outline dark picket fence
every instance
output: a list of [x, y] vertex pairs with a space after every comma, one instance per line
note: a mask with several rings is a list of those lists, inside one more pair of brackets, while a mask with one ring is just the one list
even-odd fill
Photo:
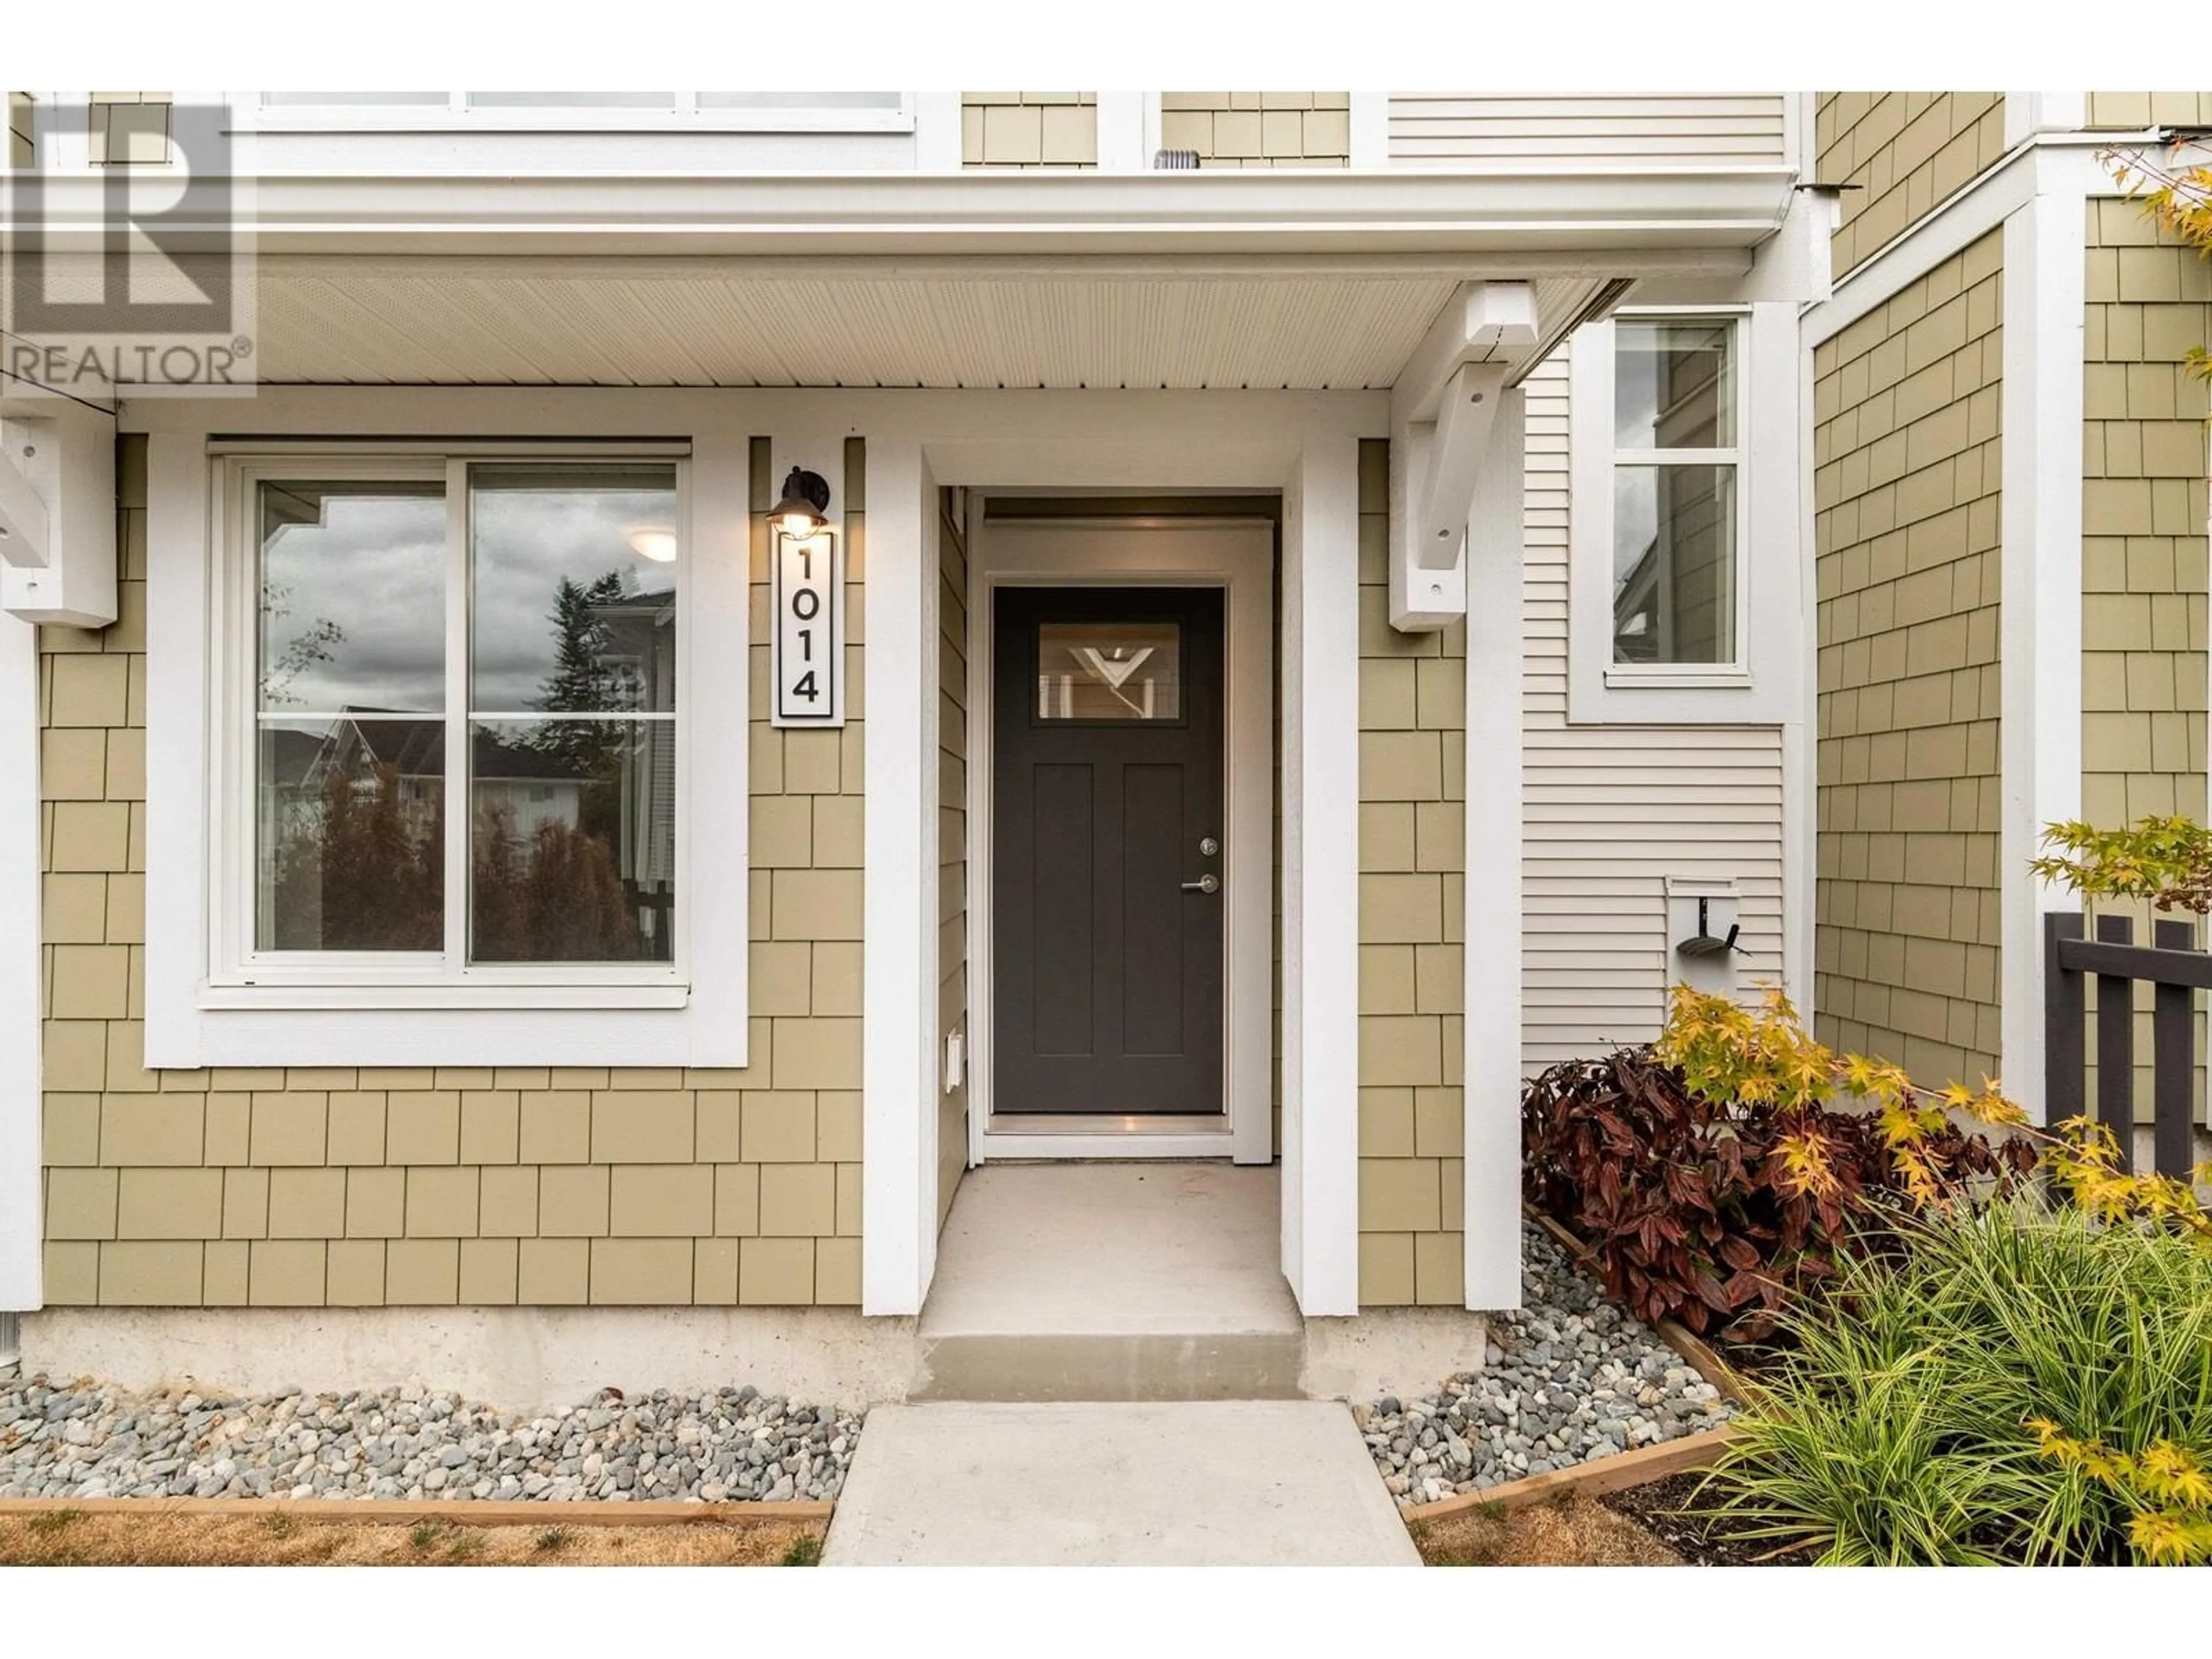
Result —
[[2147, 981], [2154, 985], [2152, 1020], [2154, 1167], [2159, 1174], [2185, 1178], [2193, 1164], [2193, 1010], [2196, 991], [2212, 988], [2212, 955], [2198, 948], [2194, 922], [2154, 920], [2151, 944], [2136, 944], [2130, 918], [2099, 915], [2094, 939], [2086, 937], [2082, 915], [2055, 912], [2045, 915], [2046, 989], [2046, 1108], [2050, 1122], [2090, 1115], [2087, 1104], [2087, 981], [2094, 976], [2097, 985], [2097, 1078], [2094, 1115], [2117, 1139], [2124, 1166], [2132, 1170], [2134, 1138], [2135, 982]]

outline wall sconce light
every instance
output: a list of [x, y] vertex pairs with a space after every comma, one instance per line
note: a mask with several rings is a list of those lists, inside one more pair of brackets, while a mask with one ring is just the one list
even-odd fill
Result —
[[785, 534], [796, 538], [814, 535], [826, 526], [826, 511], [831, 497], [828, 483], [820, 475], [793, 465], [783, 486], [781, 500], [770, 511], [770, 518]]
[[632, 549], [639, 556], [655, 562], [672, 562], [677, 559], [678, 550], [677, 536], [672, 530], [659, 527], [641, 527], [627, 532], [627, 539]]

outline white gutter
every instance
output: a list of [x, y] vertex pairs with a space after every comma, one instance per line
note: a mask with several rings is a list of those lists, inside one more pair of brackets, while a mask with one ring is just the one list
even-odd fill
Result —
[[[258, 252], [883, 254], [996, 253], [1418, 252], [1753, 246], [1774, 234], [1786, 216], [1796, 170], [1782, 166], [1677, 166], [1605, 170], [1531, 163], [1509, 171], [1300, 169], [1138, 173], [969, 170], [954, 173], [755, 173], [264, 174], [240, 183], [246, 225]], [[106, 212], [101, 176], [82, 172], [40, 174], [41, 225], [51, 235], [96, 233]], [[218, 179], [189, 181], [165, 225], [168, 234], [228, 234], [233, 200]]]

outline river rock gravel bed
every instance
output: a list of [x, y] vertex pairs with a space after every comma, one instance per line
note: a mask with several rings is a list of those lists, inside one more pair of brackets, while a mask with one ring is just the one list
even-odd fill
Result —
[[1718, 1390], [1646, 1326], [1612, 1303], [1551, 1238], [1533, 1224], [1524, 1224], [1523, 1308], [1492, 1317], [1484, 1371], [1454, 1376], [1437, 1394], [1405, 1401], [1392, 1396], [1354, 1408], [1363, 1435], [1391, 1494], [1404, 1509], [1718, 1427], [1733, 1413]]
[[516, 1415], [417, 1386], [319, 1396], [290, 1389], [251, 1399], [176, 1389], [143, 1395], [88, 1380], [65, 1382], [37, 1376], [0, 1381], [0, 1498], [149, 1497], [422, 1499], [780, 1501], [836, 1498], [862, 1431], [858, 1415], [736, 1387], [703, 1395], [600, 1393], [590, 1404], [557, 1413]]

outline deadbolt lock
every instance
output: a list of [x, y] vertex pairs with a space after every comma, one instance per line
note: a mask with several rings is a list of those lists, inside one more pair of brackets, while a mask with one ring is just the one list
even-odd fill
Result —
[[1199, 844], [1199, 849], [1202, 855], [1209, 857], [1217, 855], [1220, 849], [1220, 843], [1214, 836], [1208, 836], [1202, 838]]

